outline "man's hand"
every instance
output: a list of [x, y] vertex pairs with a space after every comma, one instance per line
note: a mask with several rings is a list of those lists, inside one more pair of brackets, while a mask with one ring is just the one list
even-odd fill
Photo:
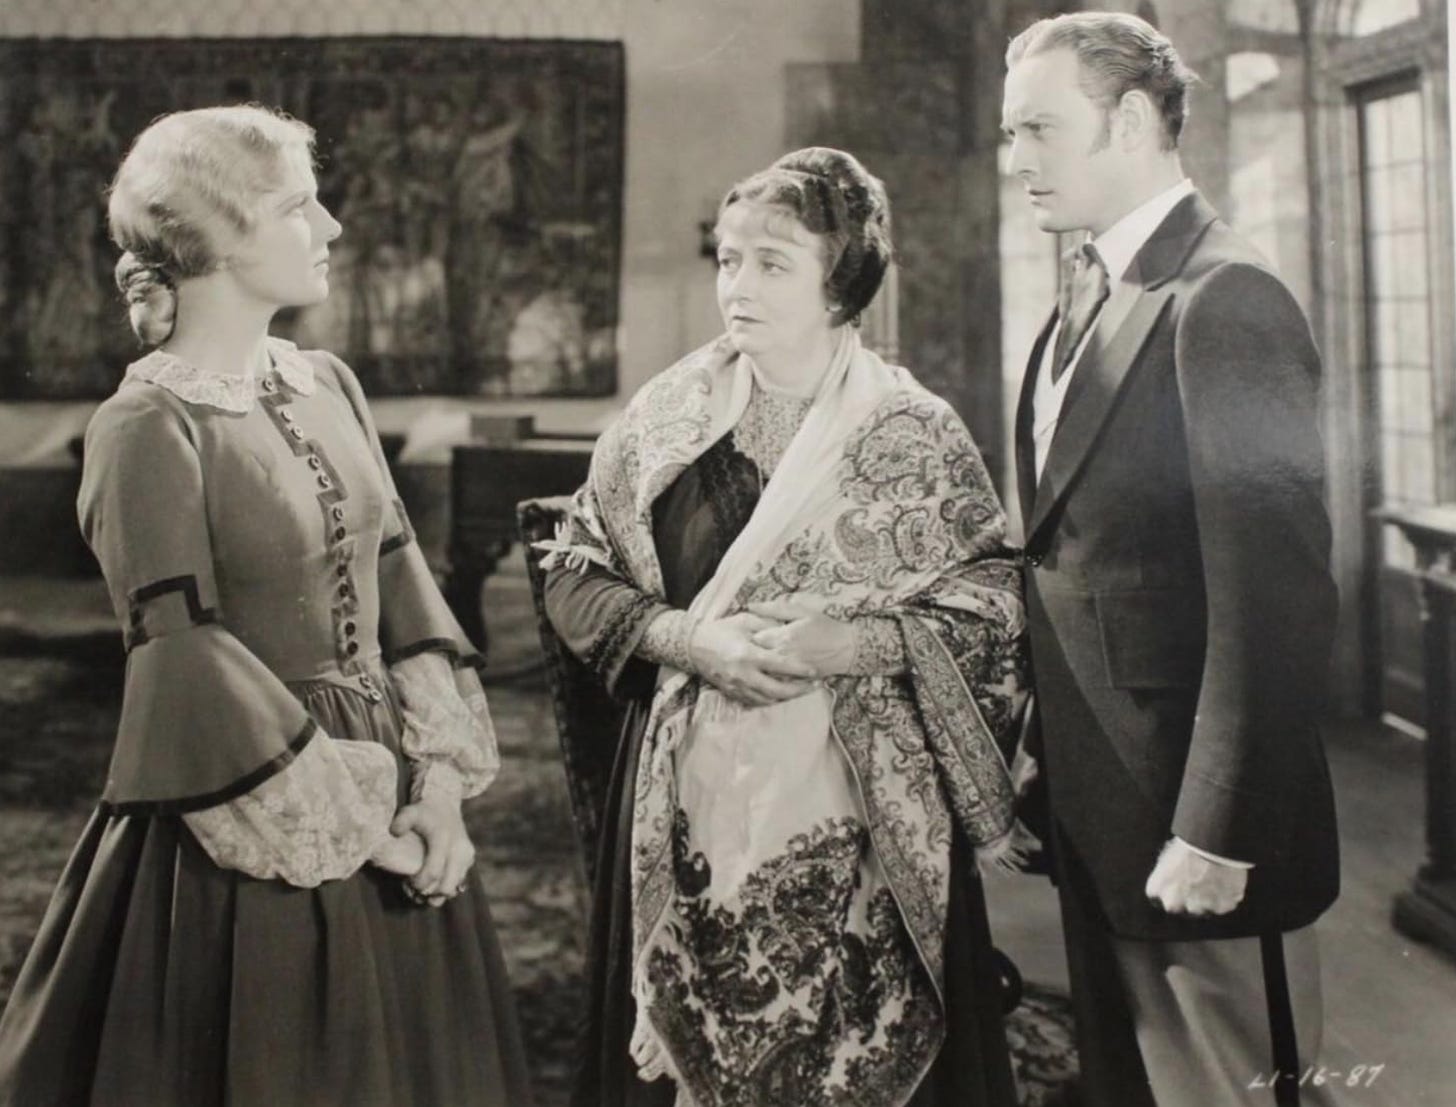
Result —
[[809, 665], [757, 644], [753, 639], [754, 633], [778, 625], [770, 619], [744, 612], [722, 619], [704, 621], [695, 628], [689, 643], [691, 664], [700, 676], [730, 699], [755, 707], [793, 699], [805, 693], [816, 674]]
[[780, 600], [753, 604], [747, 609], [753, 614], [777, 623], [752, 635], [754, 643], [784, 657], [791, 658], [809, 667], [817, 677], [824, 678], [846, 674], [852, 670], [856, 647], [856, 635], [850, 624], [791, 601]]
[[1243, 900], [1247, 883], [1248, 869], [1214, 862], [1200, 855], [1179, 839], [1173, 838], [1165, 845], [1146, 884], [1145, 891], [1150, 901], [1171, 914], [1202, 916], [1228, 914]]
[[425, 847], [424, 863], [408, 881], [417, 895], [436, 903], [457, 894], [462, 889], [475, 859], [475, 849], [465, 828], [458, 803], [439, 799], [411, 803], [397, 813], [391, 827], [392, 834], [399, 835], [413, 832], [423, 839]]

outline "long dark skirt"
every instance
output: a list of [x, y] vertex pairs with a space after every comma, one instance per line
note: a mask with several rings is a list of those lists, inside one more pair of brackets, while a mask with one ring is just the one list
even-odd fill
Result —
[[[484, 889], [474, 876], [466, 892], [440, 908], [417, 907], [404, 897], [399, 879], [372, 868], [310, 890], [247, 877], [215, 866], [179, 817], [129, 817], [95, 813], [61, 879], [0, 1024], [0, 1106], [19, 1107], [83, 1104], [148, 1107], [516, 1107], [530, 1102], [524, 1053]], [[353, 692], [318, 683], [297, 690], [311, 713], [330, 735], [382, 742], [399, 755], [400, 717], [392, 699], [376, 707]]]
[[[598, 859], [590, 938], [590, 1004], [572, 1107], [672, 1107], [677, 1089], [667, 1078], [648, 1084], [638, 1079], [628, 1048], [636, 1013], [631, 987], [630, 851], [632, 794], [647, 716], [646, 706], [638, 700], [629, 707], [608, 792]], [[946, 1035], [943, 1048], [907, 1107], [1013, 1107], [1016, 1101], [1002, 1014], [999, 968], [993, 954], [982, 886], [974, 869], [971, 850], [957, 828], [951, 856], [951, 884], [945, 954]]]

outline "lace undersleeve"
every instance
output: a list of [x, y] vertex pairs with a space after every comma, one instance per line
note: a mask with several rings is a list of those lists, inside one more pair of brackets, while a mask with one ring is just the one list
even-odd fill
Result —
[[405, 729], [400, 743], [412, 765], [411, 800], [440, 799], [455, 803], [484, 792], [500, 771], [500, 760], [496, 736], [484, 692], [462, 693], [449, 658], [430, 651], [396, 663], [390, 670], [403, 703]]
[[755, 383], [749, 402], [733, 432], [734, 444], [739, 451], [755, 463], [765, 480], [769, 478], [800, 427], [812, 403], [812, 398], [799, 397], [766, 390]]
[[216, 865], [261, 879], [277, 879], [299, 887], [314, 887], [323, 882], [352, 876], [387, 837], [396, 808], [396, 762], [391, 751], [372, 742], [336, 741], [319, 732], [291, 764], [249, 792], [223, 804], [181, 816]]
[[686, 610], [676, 609], [661, 612], [649, 623], [638, 644], [637, 654], [646, 660], [661, 665], [667, 665], [680, 671], [690, 673], [694, 672], [690, 658], [689, 643], [695, 621]]

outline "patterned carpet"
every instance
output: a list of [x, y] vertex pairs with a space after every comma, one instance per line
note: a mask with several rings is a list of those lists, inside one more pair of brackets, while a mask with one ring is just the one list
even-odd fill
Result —
[[[583, 992], [584, 930], [587, 898], [549, 702], [538, 678], [528, 676], [490, 690], [504, 767], [498, 782], [467, 811], [519, 1006], [542, 1107], [563, 1107]], [[121, 660], [110, 643], [82, 642], [42, 655], [0, 656], [0, 841], [7, 847], [0, 851], [0, 1003], [4, 1003], [60, 871], [104, 779], [120, 700]], [[1028, 982], [1023, 1001], [1006, 1023], [1024, 1103], [1030, 1107], [1073, 1107], [1067, 1090], [1076, 1070], [1066, 997]], [[537, 649], [533, 619], [521, 576], [508, 571], [486, 590], [493, 667], [505, 672], [528, 664]]]
[[1074, 1088], [1077, 1070], [1069, 1004], [1063, 992], [1028, 983], [1019, 1006], [1007, 1018], [1007, 1039], [1011, 1050], [1014, 1070], [1023, 1107], [1077, 1107], [1079, 1101]]

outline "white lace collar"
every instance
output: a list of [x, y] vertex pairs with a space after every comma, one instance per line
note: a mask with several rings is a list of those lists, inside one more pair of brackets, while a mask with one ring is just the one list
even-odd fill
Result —
[[[158, 385], [188, 403], [210, 406], [234, 414], [245, 414], [251, 410], [255, 400], [255, 379], [252, 374], [232, 375], [206, 373], [171, 354], [159, 349], [151, 352], [128, 367], [125, 379], [136, 379]], [[275, 370], [289, 388], [304, 395], [312, 395], [316, 386], [313, 366], [289, 340], [268, 336], [267, 349]]]

